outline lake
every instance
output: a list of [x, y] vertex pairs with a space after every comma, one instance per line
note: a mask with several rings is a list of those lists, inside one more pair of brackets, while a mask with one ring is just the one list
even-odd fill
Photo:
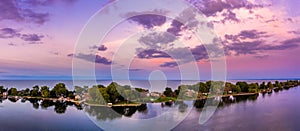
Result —
[[[299, 86], [288, 90], [284, 90], [270, 94], [263, 94], [248, 96], [243, 96], [222, 98], [219, 106], [213, 116], [207, 122], [202, 125], [198, 123], [199, 118], [203, 105], [203, 101], [186, 101], [174, 103], [150, 103], [136, 107], [101, 107], [78, 105], [71, 103], [55, 103], [51, 101], [33, 100], [28, 100], [2, 99], [0, 102], [0, 129], [3, 130], [100, 130], [104, 129], [121, 130], [129, 129], [140, 130], [157, 130], [155, 129], [165, 130], [169, 129], [176, 130], [273, 130], [300, 130], [300, 111], [299, 113], [300, 104], [298, 101], [300, 94]], [[51, 83], [23, 82], [25, 83], [10, 82], [16, 85], [9, 85], [10, 83], [6, 81], [1, 85], [6, 85], [22, 88], [33, 85], [47, 85], [51, 86]], [[57, 82], [52, 81], [53, 85]]]

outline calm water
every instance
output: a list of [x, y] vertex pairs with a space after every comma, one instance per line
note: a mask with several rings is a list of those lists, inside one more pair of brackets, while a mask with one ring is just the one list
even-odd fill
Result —
[[[203, 125], [198, 124], [199, 115], [201, 114], [201, 108], [195, 108], [197, 107], [201, 107], [201, 101], [197, 101], [195, 105], [190, 101], [180, 102], [172, 105], [156, 103], [149, 104], [138, 107], [118, 107], [113, 108], [103, 107], [77, 106], [70, 103], [55, 103], [51, 101], [31, 100], [20, 100], [16, 101], [12, 99], [4, 99], [0, 101], [0, 130], [85, 130], [91, 130], [114, 129], [118, 128], [120, 130], [129, 129], [129, 126], [136, 125], [136, 130], [145, 129], [143, 130], [154, 129], [163, 125], [164, 121], [159, 121], [146, 123], [147, 128], [142, 128], [140, 121], [141, 122], [153, 119], [165, 113], [173, 112], [185, 119], [181, 123], [177, 124], [173, 130], [273, 130], [300, 130], [300, 103], [299, 101], [300, 91], [299, 87], [263, 95], [255, 96], [234, 97], [233, 99], [223, 98], [220, 106], [212, 117]], [[23, 84], [18, 84], [25, 86], [26, 82]], [[187, 117], [183, 115], [187, 113]], [[114, 128], [110, 128], [112, 124]], [[32, 82], [34, 84], [41, 84]]]

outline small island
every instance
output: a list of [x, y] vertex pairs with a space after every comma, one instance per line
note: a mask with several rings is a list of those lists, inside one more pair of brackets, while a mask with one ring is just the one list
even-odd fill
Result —
[[51, 90], [48, 86], [44, 86], [40, 87], [37, 85], [31, 89], [27, 88], [22, 90], [17, 90], [17, 88], [5, 88], [2, 86], [0, 86], [0, 97], [4, 98], [17, 99], [38, 99], [56, 102], [71, 102], [77, 105], [82, 104], [92, 106], [139, 106], [146, 103], [164, 103], [169, 104], [176, 101], [183, 101], [204, 100], [212, 98], [226, 97], [235, 96], [244, 96], [255, 95], [259, 93], [265, 94], [266, 93], [272, 93], [273, 91], [277, 92], [284, 89], [288, 89], [300, 85], [300, 81], [296, 80], [288, 80], [284, 82], [275, 81], [274, 83], [270, 82], [262, 82], [261, 84], [255, 83], [249, 83], [241, 81], [234, 84], [229, 82], [215, 81], [199, 82], [193, 85], [181, 85], [173, 91], [171, 87], [166, 87], [163, 92], [151, 92], [147, 89], [139, 88], [134, 88], [127, 85], [122, 86], [115, 82], [110, 83], [108, 86], [101, 85], [97, 85], [90, 87], [86, 86], [82, 87], [76, 85], [72, 91], [68, 90], [64, 83], [59, 83], [54, 86]]

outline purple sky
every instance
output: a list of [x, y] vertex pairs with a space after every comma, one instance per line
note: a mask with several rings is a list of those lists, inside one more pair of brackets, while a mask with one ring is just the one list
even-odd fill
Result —
[[[182, 12], [178, 17], [192, 16], [185, 24], [167, 17], [155, 14], [164, 14], [168, 15], [168, 11], [151, 10], [147, 12], [123, 12], [119, 17], [132, 17], [117, 24], [101, 43], [86, 43], [89, 45], [85, 52], [75, 52], [77, 40], [81, 31], [91, 17], [112, 0], [0, 0], [0, 79], [67, 79], [72, 77], [72, 59], [79, 59], [83, 63], [95, 63], [97, 79], [111, 79], [111, 67], [129, 71], [129, 76], [133, 79], [147, 79], [153, 70], [162, 70], [169, 79], [180, 79], [179, 66], [175, 61], [185, 64], [194, 63], [198, 66], [201, 79], [210, 79], [211, 73], [211, 63], [219, 59], [209, 59], [205, 46], [195, 39], [192, 29], [186, 29], [187, 26], [199, 26], [199, 22], [193, 21], [195, 16]], [[226, 58], [228, 79], [255, 79], [300, 78], [300, 62], [299, 57], [300, 53], [300, 2], [296, 0], [186, 0], [203, 13], [222, 43]], [[154, 33], [145, 33], [128, 40], [129, 34], [141, 31], [154, 31]], [[190, 52], [194, 59], [192, 63], [187, 59], [186, 49]], [[125, 68], [126, 59], [131, 59], [130, 69]], [[125, 7], [134, 8], [139, 6], [129, 2]], [[112, 7], [108, 14], [116, 12], [121, 8]], [[99, 24], [109, 21], [102, 19]], [[178, 44], [178, 40], [184, 43]]]

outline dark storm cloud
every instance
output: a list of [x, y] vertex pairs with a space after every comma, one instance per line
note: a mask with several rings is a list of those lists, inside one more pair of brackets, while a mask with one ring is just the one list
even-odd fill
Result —
[[84, 54], [80, 53], [76, 55], [74, 55], [72, 56], [83, 60], [85, 60], [90, 62], [94, 62], [100, 64], [108, 65], [112, 64], [112, 61], [104, 57], [98, 55], [90, 54]]
[[160, 26], [162, 25], [166, 22], [167, 18], [165, 15], [166, 13], [165, 11], [153, 10], [155, 11], [143, 12], [132, 12], [125, 14], [125, 17], [130, 18], [127, 20], [135, 22], [140, 25], [147, 29], [150, 29], [156, 26]]

